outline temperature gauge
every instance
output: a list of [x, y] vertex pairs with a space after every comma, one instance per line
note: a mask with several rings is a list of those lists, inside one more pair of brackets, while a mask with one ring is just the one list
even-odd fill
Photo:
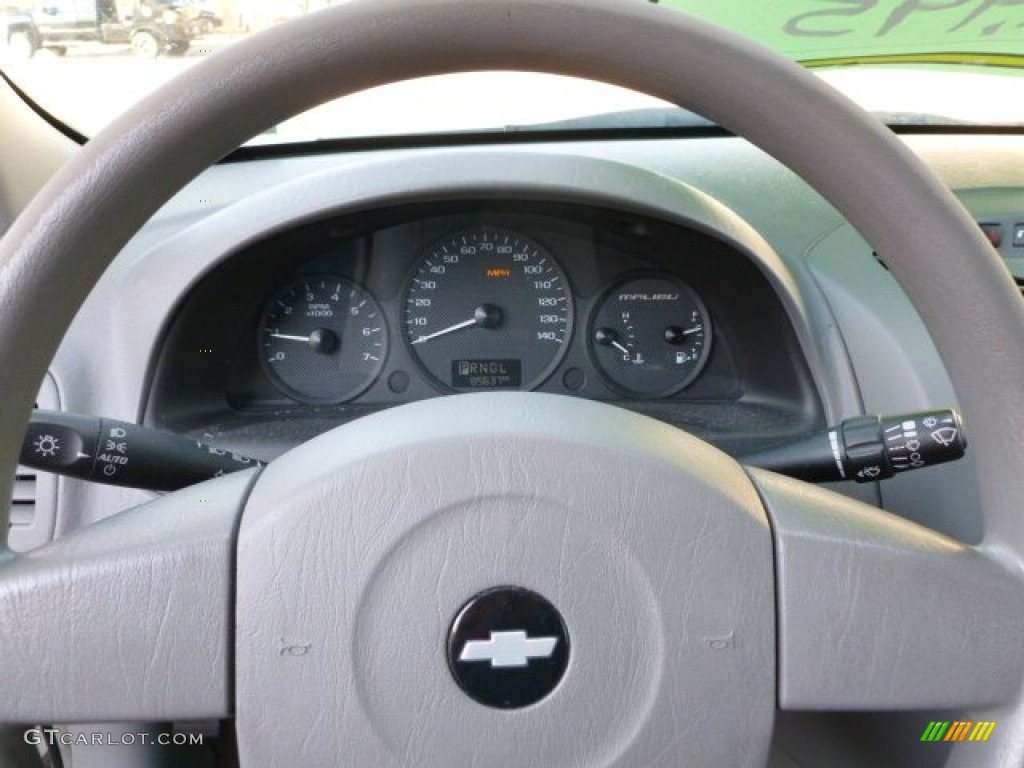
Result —
[[652, 398], [668, 396], [684, 388], [699, 374], [707, 359], [711, 340], [711, 329], [707, 311], [694, 291], [685, 285], [665, 275], [633, 278], [617, 285], [604, 296], [593, 315], [590, 338], [593, 357], [599, 369], [615, 387], [629, 395]]

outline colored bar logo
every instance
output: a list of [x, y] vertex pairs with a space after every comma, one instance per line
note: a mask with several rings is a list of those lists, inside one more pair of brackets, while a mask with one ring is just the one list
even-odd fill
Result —
[[980, 742], [987, 741], [997, 725], [997, 721], [931, 721], [928, 725], [920, 739], [923, 742], [952, 742], [973, 741]]

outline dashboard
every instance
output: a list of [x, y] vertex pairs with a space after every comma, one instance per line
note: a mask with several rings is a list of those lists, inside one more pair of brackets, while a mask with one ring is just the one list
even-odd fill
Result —
[[[741, 451], [822, 425], [823, 411], [785, 306], [765, 275], [743, 250], [706, 231], [631, 211], [585, 204], [508, 198], [409, 204], [346, 215], [330, 215], [276, 232], [229, 255], [187, 293], [169, 325], [155, 362], [147, 403], [147, 419], [157, 427], [191, 434], [257, 437], [272, 421], [275, 433], [285, 421], [299, 439], [390, 405], [459, 392], [533, 389], [617, 403], [698, 432], [721, 445]], [[265, 447], [250, 445], [261, 458], [272, 458]]]
[[[60, 409], [146, 424], [268, 461], [323, 432], [396, 405], [464, 390], [530, 389], [608, 402], [682, 428], [737, 457], [864, 413], [897, 413], [956, 405], [955, 394], [928, 333], [881, 258], [830, 205], [772, 158], [737, 138], [706, 138], [525, 144], [502, 147], [422, 148], [239, 160], [215, 165], [176, 195], [119, 254], [80, 311], [52, 364], [49, 377]], [[508, 277], [476, 278], [496, 293], [457, 276], [437, 289], [443, 315], [410, 313], [411, 292], [425, 264], [458, 237], [500, 231], [542, 257], [566, 280], [564, 294], [527, 293], [536, 303], [534, 336], [554, 326], [555, 340], [513, 339], [548, 356], [524, 366], [529, 353], [474, 320], [482, 303], [507, 310]], [[1024, 210], [1024, 194], [1013, 185], [1024, 149], [1016, 137], [916, 136], [906, 140], [942, 176], [982, 223], [1003, 223], [1002, 253], [1020, 275], [1009, 228]], [[835, 489], [968, 542], [981, 539], [981, 519], [961, 512], [976, 507], [977, 483], [970, 453], [959, 463], [877, 484], [842, 484]], [[657, 317], [625, 348], [649, 361], [649, 343], [673, 355], [659, 372], [596, 338], [605, 328], [625, 335], [620, 297], [646, 293], [691, 296], [704, 320], [702, 345], [677, 350], [697, 360], [674, 366], [676, 347], [663, 339], [667, 328], [693, 329], [693, 309], [668, 320]], [[146, 492], [63, 481], [60, 508], [39, 530], [72, 530], [152, 497]], [[379, 310], [381, 325], [289, 327], [273, 308], [324, 303], [342, 315], [355, 307], [353, 291]], [[378, 357], [369, 368], [342, 368], [344, 355], [317, 353], [308, 339], [319, 329], [333, 330], [343, 348]], [[305, 283], [329, 277], [349, 290], [305, 301]], [[269, 359], [280, 354], [315, 361], [298, 381], [286, 364], [283, 377]], [[460, 363], [497, 366], [480, 374], [491, 379], [458, 383], [451, 371]], [[541, 324], [540, 300], [566, 304], [565, 319]], [[671, 291], [619, 290], [649, 276], [671, 284]], [[518, 379], [493, 379], [507, 360], [519, 360]], [[414, 345], [414, 341], [472, 318], [475, 324]], [[363, 347], [362, 328], [375, 335]]]

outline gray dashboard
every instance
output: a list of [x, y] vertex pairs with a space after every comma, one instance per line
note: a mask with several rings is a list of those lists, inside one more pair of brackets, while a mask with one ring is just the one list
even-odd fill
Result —
[[[264, 244], [326, 221], [350, 221], [370, 232], [382, 211], [412, 210], [416, 216], [459, 213], [470, 200], [476, 208], [528, 204], [530, 211], [565, 221], [564, 211], [612, 212], [657, 222], [741, 256], [786, 318], [787, 357], [796, 372], [777, 404], [784, 419], [751, 421], [748, 380], [739, 388], [702, 397], [699, 381], [666, 402], [630, 401], [611, 390], [592, 395], [660, 416], [732, 448], [785, 435], [865, 412], [950, 405], [955, 399], [936, 353], [908, 301], [864, 243], [825, 201], [772, 159], [738, 139], [694, 139], [470, 149], [428, 149], [294, 157], [222, 164], [209, 170], [166, 205], [119, 256], [77, 318], [51, 369], [67, 409], [150, 423], [209, 438], [270, 457], [308, 437], [387, 402], [341, 404], [327, 409], [283, 402], [263, 408], [221, 408], [226, 390], [204, 389], [194, 412], [175, 399], [165, 363], [173, 359], [175, 336], [213, 274], [235, 268]], [[874, 486], [850, 487], [843, 490], [971, 542], [978, 539], [980, 522], [961, 510], [973, 508], [973, 473], [968, 462]], [[966, 187], [999, 186], [1011, 178], [1013, 167], [984, 161], [1006, 155], [1008, 139], [979, 143], [980, 163], [973, 171], [956, 162], [966, 138], [914, 138], [937, 169]], [[142, 492], [83, 486], [66, 482], [58, 532], [106, 516], [148, 496]], [[245, 316], [250, 322], [275, 283], [317, 255], [315, 249], [262, 273], [268, 282], [249, 296]], [[408, 397], [444, 394], [435, 387]], [[1012, 217], [1012, 200], [999, 202]]]

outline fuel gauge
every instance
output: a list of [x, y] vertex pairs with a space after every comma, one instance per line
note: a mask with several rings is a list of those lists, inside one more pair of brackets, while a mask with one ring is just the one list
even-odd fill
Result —
[[633, 278], [614, 286], [599, 303], [591, 321], [590, 345], [596, 365], [612, 385], [626, 394], [646, 398], [664, 397], [679, 391], [694, 380], [706, 362], [710, 348], [711, 328], [707, 311], [696, 293], [686, 285], [667, 276], [658, 275]]

